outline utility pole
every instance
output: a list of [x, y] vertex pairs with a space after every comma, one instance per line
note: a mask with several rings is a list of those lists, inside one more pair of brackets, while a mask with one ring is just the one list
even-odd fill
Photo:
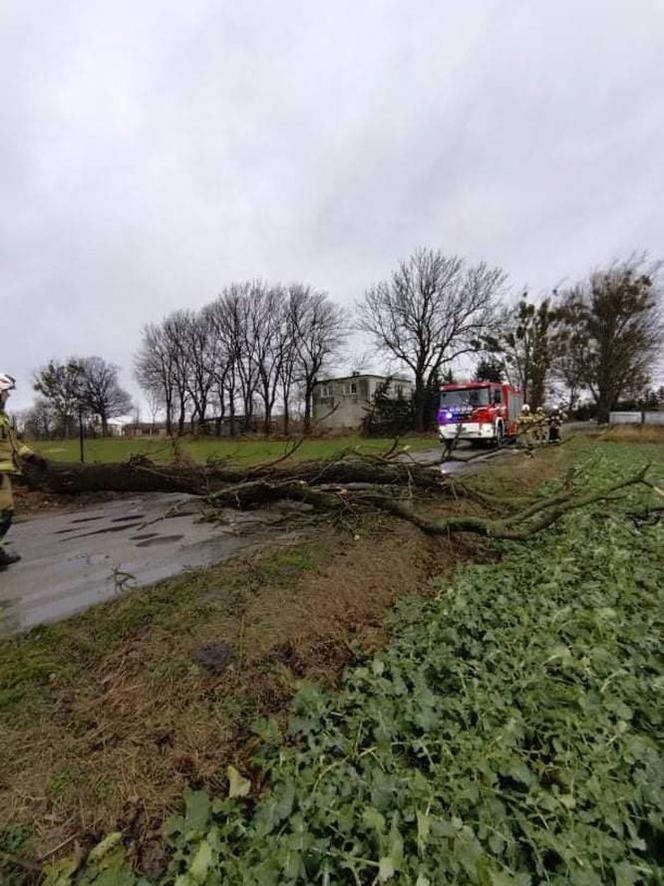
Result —
[[84, 439], [83, 416], [83, 408], [80, 403], [78, 408], [79, 426], [79, 433], [80, 455], [80, 462], [84, 464]]

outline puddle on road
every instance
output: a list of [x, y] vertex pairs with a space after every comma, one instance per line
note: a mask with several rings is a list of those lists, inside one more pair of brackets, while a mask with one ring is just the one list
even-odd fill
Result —
[[98, 515], [94, 516], [90, 516], [75, 518], [70, 521], [72, 524], [76, 524], [85, 523], [98, 520], [105, 519], [105, 515]]
[[84, 538], [99, 535], [124, 531], [124, 530], [138, 528], [143, 525], [141, 521], [138, 521], [133, 523], [125, 523], [115, 526], [104, 527], [90, 532], [80, 533], [76, 535], [69, 536], [69, 538], [76, 539]]
[[184, 538], [184, 535], [180, 534], [179, 535], [157, 536], [137, 543], [136, 547], [142, 548], [151, 547], [157, 545], [165, 545], [174, 543]]
[[115, 523], [124, 523], [136, 520], [143, 519], [146, 515], [143, 513], [117, 517], [110, 520], [110, 522]]
[[139, 514], [128, 515], [112, 518], [108, 521], [112, 524], [124, 524], [116, 528], [117, 527], [96, 530], [86, 533], [81, 533], [80, 530], [86, 527], [79, 525], [90, 522], [105, 519], [103, 516], [98, 516], [81, 518], [77, 518], [70, 521], [71, 524], [77, 524], [62, 529], [56, 530], [54, 534], [63, 535], [74, 533], [80, 533], [72, 537], [79, 538], [111, 531], [119, 531], [124, 528], [132, 528], [133, 526], [140, 525], [139, 521], [143, 520], [145, 516], [144, 512]]
[[[95, 508], [96, 512], [48, 516], [19, 524], [13, 528], [15, 544], [26, 552], [24, 560], [0, 576], [0, 637], [63, 618], [129, 590], [125, 578], [133, 575], [132, 586], [150, 585], [191, 569], [205, 568], [242, 552], [271, 543], [289, 543], [299, 535], [299, 528], [263, 525], [240, 525], [231, 538], [214, 525], [199, 522], [200, 506], [196, 498], [191, 502], [173, 494], [153, 495], [147, 493], [130, 506], [111, 502], [105, 508]], [[172, 515], [178, 522], [152, 524]], [[264, 511], [265, 521], [275, 515], [273, 511]]]

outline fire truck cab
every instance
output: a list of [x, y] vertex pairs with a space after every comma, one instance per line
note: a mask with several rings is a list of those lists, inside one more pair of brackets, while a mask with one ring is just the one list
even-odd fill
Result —
[[517, 424], [523, 404], [522, 393], [508, 384], [481, 381], [458, 384], [445, 384], [440, 387], [438, 418], [438, 428], [441, 441], [448, 447], [453, 447], [458, 440], [468, 440], [477, 445], [483, 442], [499, 446], [517, 437]]

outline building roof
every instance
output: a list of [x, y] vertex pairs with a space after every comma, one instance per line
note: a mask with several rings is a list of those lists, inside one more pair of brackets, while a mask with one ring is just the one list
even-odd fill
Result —
[[340, 377], [318, 379], [315, 384], [319, 385], [323, 384], [327, 384], [335, 382], [356, 381], [360, 379], [377, 379], [383, 381], [389, 380], [403, 382], [410, 384], [414, 384], [411, 379], [396, 375], [382, 375], [374, 373], [357, 373]]

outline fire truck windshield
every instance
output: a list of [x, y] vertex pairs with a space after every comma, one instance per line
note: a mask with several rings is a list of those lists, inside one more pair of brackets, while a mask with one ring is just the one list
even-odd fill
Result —
[[453, 390], [441, 391], [439, 403], [440, 408], [445, 409], [455, 409], [473, 407], [486, 406], [490, 404], [490, 391], [489, 387], [483, 387], [481, 388], [473, 388]]

